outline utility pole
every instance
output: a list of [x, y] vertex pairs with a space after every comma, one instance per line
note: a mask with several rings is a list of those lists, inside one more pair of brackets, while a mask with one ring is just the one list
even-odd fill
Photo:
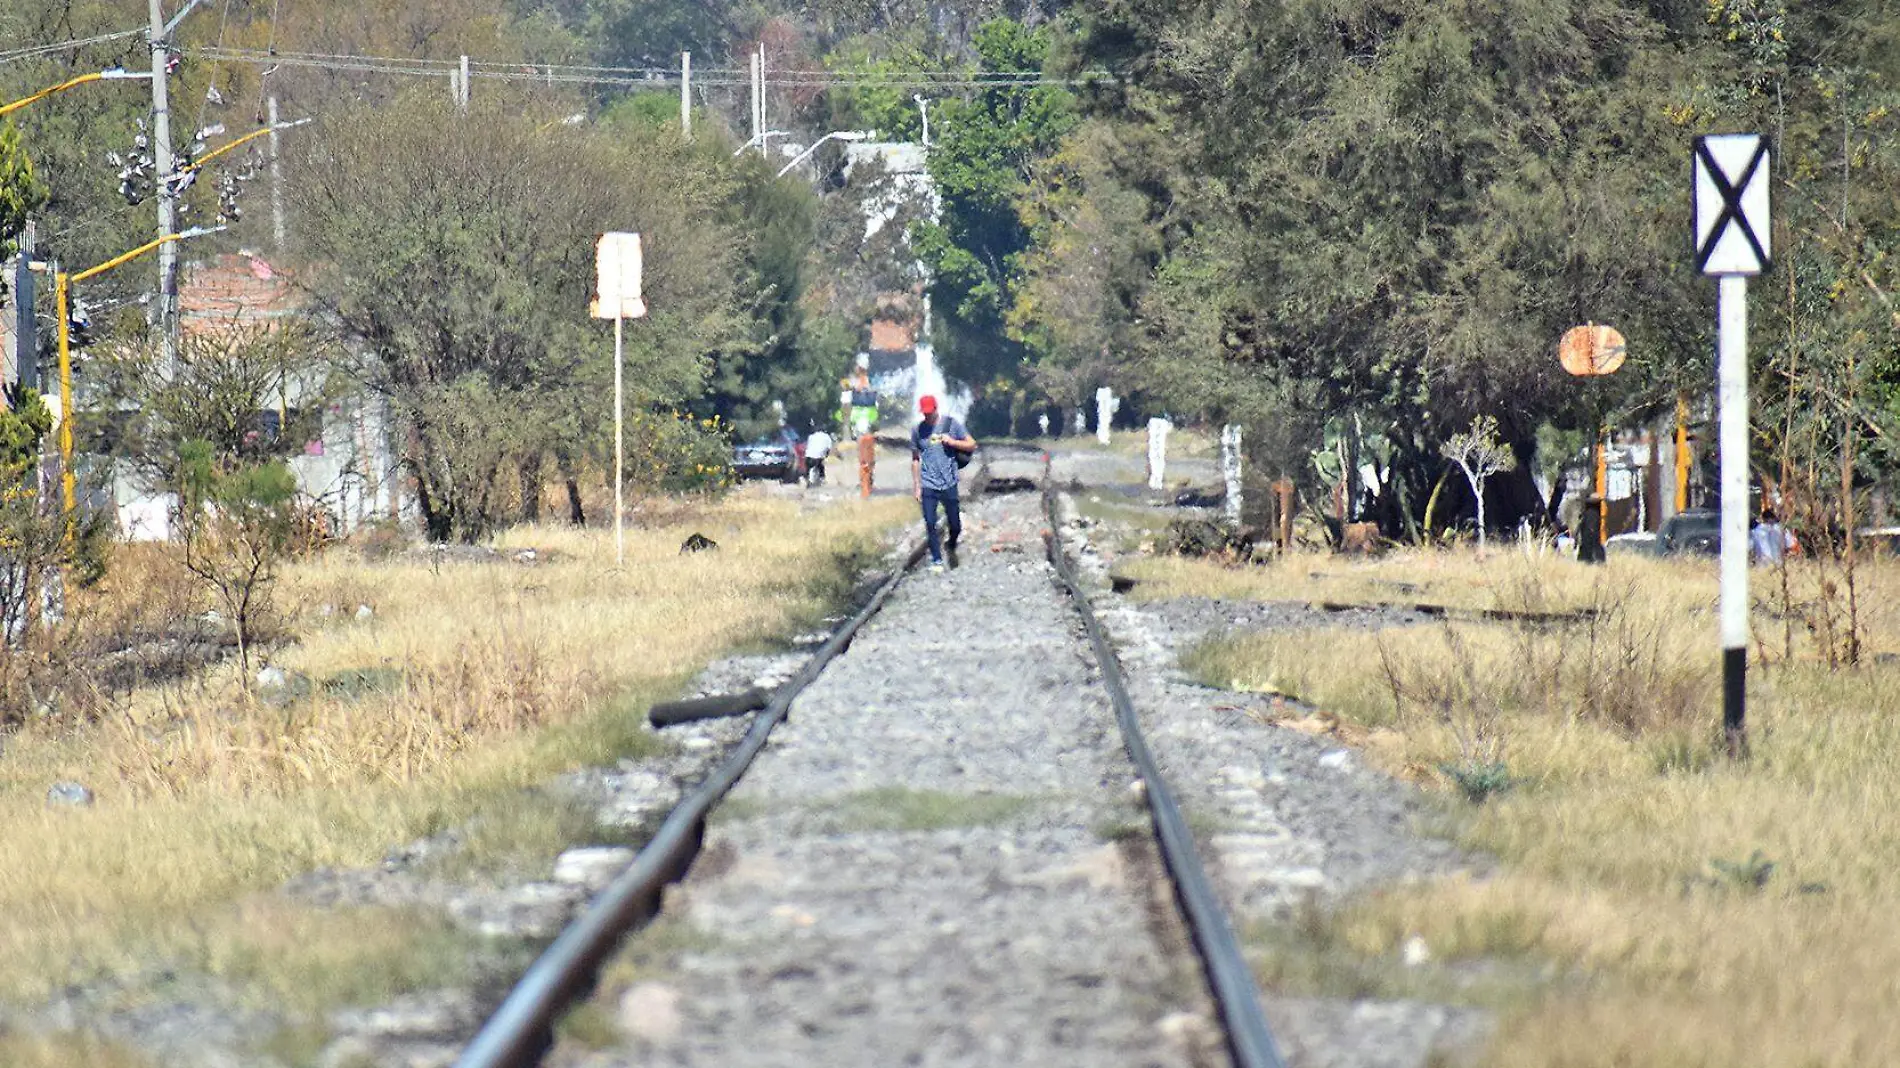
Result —
[[19, 240], [19, 260], [14, 285], [17, 315], [17, 327], [15, 331], [16, 361], [16, 377], [21, 386], [38, 389], [34, 276], [31, 268], [35, 250], [36, 228], [33, 220], [28, 220]]
[[271, 131], [269, 135], [269, 161], [271, 181], [271, 201], [273, 228], [273, 249], [277, 255], [282, 256], [286, 242], [286, 219], [279, 163], [280, 150], [278, 126], [279, 122], [278, 99], [273, 95], [267, 99], [267, 116]]
[[751, 57], [752, 91], [752, 123], [753, 129], [752, 140], [758, 144], [763, 155], [764, 150], [763, 97], [763, 49], [762, 44]]
[[691, 63], [692, 55], [690, 51], [682, 51], [682, 74], [680, 96], [680, 110], [682, 133], [683, 137], [690, 140], [692, 136], [691, 121]]
[[[168, 86], [169, 50], [161, 0], [149, 0], [151, 69], [153, 104], [153, 153], [158, 214], [158, 236], [177, 233], [176, 210], [175, 166], [170, 126]], [[159, 280], [157, 318], [161, 348], [161, 365], [167, 375], [172, 371], [175, 360], [175, 305], [177, 253], [171, 242], [160, 245], [158, 261]]]

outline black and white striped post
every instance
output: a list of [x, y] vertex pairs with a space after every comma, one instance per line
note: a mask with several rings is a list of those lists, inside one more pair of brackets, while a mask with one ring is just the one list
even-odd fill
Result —
[[1697, 137], [1693, 154], [1695, 246], [1698, 270], [1718, 278], [1718, 378], [1721, 529], [1720, 577], [1721, 587], [1720, 624], [1724, 663], [1724, 730], [1730, 754], [1739, 755], [1745, 747], [1746, 648], [1749, 631], [1749, 451], [1748, 446], [1747, 279], [1770, 267], [1770, 152], [1760, 134], [1728, 134]]

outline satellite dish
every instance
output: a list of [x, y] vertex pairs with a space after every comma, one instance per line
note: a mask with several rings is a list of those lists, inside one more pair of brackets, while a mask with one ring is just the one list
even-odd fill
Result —
[[1627, 356], [1626, 339], [1615, 328], [1595, 324], [1573, 327], [1563, 335], [1559, 347], [1560, 361], [1565, 370], [1573, 376], [1592, 377], [1612, 374], [1622, 366]]

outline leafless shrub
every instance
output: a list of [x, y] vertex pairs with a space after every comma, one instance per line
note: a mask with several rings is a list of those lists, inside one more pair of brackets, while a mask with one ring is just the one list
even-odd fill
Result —
[[[1714, 682], [1712, 663], [1690, 655], [1668, 614], [1639, 607], [1633, 590], [1598, 584], [1585, 611], [1571, 622], [1514, 621], [1507, 623], [1445, 622], [1438, 630], [1440, 641], [1421, 654], [1419, 646], [1381, 640], [1381, 668], [1399, 715], [1422, 714], [1450, 726], [1467, 758], [1484, 764], [1502, 759], [1501, 723], [1507, 716], [1526, 713], [1579, 719], [1633, 733], [1678, 727], [1711, 704]], [[1526, 578], [1505, 590], [1502, 607], [1524, 614], [1550, 612], [1554, 598], [1535, 578]]]

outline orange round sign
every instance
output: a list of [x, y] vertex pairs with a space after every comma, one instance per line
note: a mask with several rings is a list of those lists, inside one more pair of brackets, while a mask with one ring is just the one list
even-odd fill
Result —
[[1598, 376], [1612, 374], [1623, 365], [1627, 354], [1625, 338], [1613, 327], [1592, 324], [1571, 328], [1561, 339], [1559, 349], [1560, 360], [1565, 370], [1575, 376]]

